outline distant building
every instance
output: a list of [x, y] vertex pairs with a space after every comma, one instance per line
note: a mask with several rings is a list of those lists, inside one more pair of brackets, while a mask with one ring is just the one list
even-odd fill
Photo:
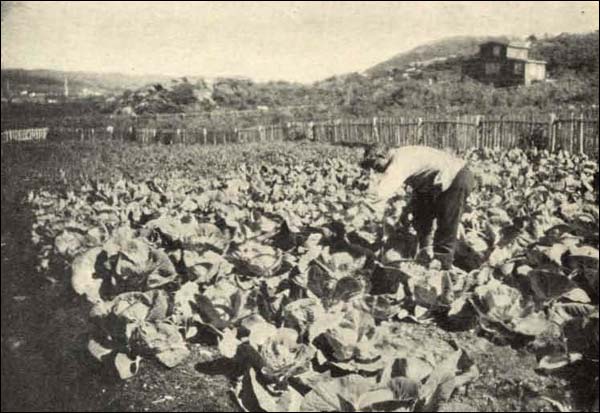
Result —
[[81, 97], [87, 97], [102, 96], [103, 94], [102, 92], [98, 90], [85, 87], [84, 88], [83, 87], [79, 93], [80, 98]]
[[484, 83], [491, 84], [498, 87], [520, 85], [529, 85], [535, 81], [545, 80], [546, 74], [546, 62], [537, 60], [529, 59], [529, 43], [513, 42], [491, 41], [480, 45], [479, 54], [463, 64], [462, 71], [463, 75], [468, 76]]
[[36, 92], [30, 92], [27, 101], [30, 102], [35, 103], [39, 103], [41, 104], [46, 103], [47, 95], [46, 93]]

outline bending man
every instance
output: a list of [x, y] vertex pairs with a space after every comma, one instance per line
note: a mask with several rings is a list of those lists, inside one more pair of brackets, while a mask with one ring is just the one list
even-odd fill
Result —
[[[413, 208], [414, 226], [418, 236], [419, 250], [418, 258], [422, 261], [434, 257], [440, 261], [443, 269], [450, 269], [453, 263], [459, 226], [466, 200], [474, 187], [474, 178], [465, 161], [441, 150], [423, 146], [409, 146], [388, 150], [379, 144], [367, 148], [361, 167], [371, 169], [382, 174], [381, 178], [375, 188], [371, 188], [377, 203], [385, 202], [398, 190], [406, 185], [413, 188]], [[432, 234], [434, 219], [437, 224], [436, 234]]]

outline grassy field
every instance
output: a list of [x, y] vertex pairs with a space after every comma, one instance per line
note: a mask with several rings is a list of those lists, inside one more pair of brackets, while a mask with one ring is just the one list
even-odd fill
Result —
[[[88, 315], [91, 305], [72, 291], [69, 279], [69, 262], [56, 256], [47, 270], [40, 271], [37, 261], [39, 246], [32, 243], [31, 234], [36, 212], [27, 200], [29, 193], [43, 191], [65, 197], [71, 191], [77, 193], [83, 185], [103, 183], [110, 187], [121, 181], [140, 183], [158, 179], [164, 182], [219, 182], [227, 177], [239, 177], [241, 169], [269, 165], [303, 173], [302, 168], [317, 166], [327, 176], [329, 161], [338, 162], [350, 171], [360, 158], [363, 149], [326, 145], [295, 143], [274, 143], [266, 147], [257, 144], [221, 147], [183, 146], [151, 146], [111, 142], [111, 146], [86, 142], [6, 144], [2, 146], [2, 285], [2, 410], [127, 411], [235, 411], [240, 409], [230, 391], [235, 379], [245, 368], [234, 361], [220, 356], [215, 337], [200, 335], [189, 341], [190, 356], [174, 369], [168, 369], [152, 359], [143, 359], [141, 372], [129, 380], [121, 381], [111, 369], [99, 363], [89, 355], [86, 346], [90, 330]], [[467, 352], [479, 370], [479, 377], [467, 386], [458, 389], [449, 403], [444, 406], [445, 411], [470, 408], [476, 411], [555, 411], [558, 407], [552, 399], [573, 410], [587, 410], [597, 396], [596, 363], [580, 363], [565, 367], [551, 374], [537, 371], [538, 359], [530, 346], [500, 340], [478, 328], [450, 329], [441, 324], [402, 323], [404, 338], [414, 343], [453, 341]], [[350, 187], [342, 176], [335, 185]], [[591, 299], [597, 309], [597, 296]]]

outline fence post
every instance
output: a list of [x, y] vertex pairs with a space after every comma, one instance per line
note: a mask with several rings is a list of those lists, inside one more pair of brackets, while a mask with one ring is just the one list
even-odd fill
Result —
[[580, 115], [580, 122], [579, 133], [580, 131], [579, 138], [579, 152], [582, 156], [584, 153], [584, 115], [582, 112]]
[[290, 138], [290, 134], [291, 124], [290, 122], [286, 122], [283, 132], [283, 140], [288, 141]]
[[497, 148], [501, 149], [505, 149], [504, 146], [505, 122], [505, 118], [506, 120], [505, 114], [502, 114], [500, 118], [499, 131], [498, 130], [497, 144]]
[[374, 141], [375, 142], [379, 142], [378, 120], [378, 119], [379, 118], [375, 117], [373, 118], [372, 131], [372, 137]]
[[461, 116], [457, 115], [456, 121], [455, 134], [455, 141], [453, 145], [453, 149], [458, 152], [459, 148], [464, 147], [463, 142], [463, 133], [464, 129], [462, 126], [461, 120]]
[[575, 138], [575, 127], [574, 129], [575, 121], [575, 117], [573, 112], [571, 112], [570, 119], [570, 132], [569, 145], [569, 149], [572, 149], [573, 145], [573, 142]]
[[[500, 143], [501, 139], [500, 139], [502, 131], [502, 127], [504, 120], [504, 114], [501, 114], [498, 120], [494, 129], [493, 144], [492, 148], [497, 149], [500, 147]], [[530, 120], [531, 124], [532, 126], [533, 124], [533, 119]]]
[[420, 116], [417, 120], [417, 144], [422, 145], [426, 145], [426, 143], [423, 138], [424, 138], [422, 124], [423, 126], [423, 120]]
[[338, 128], [338, 120], [336, 119], [332, 119], [333, 133], [333, 143], [335, 143], [337, 142]]
[[482, 136], [482, 117], [481, 115], [477, 115], [475, 119], [476, 137], [475, 135], [476, 143], [476, 147], [477, 149], [481, 149], [482, 143], [481, 144]]
[[556, 128], [557, 124], [556, 119], [556, 115], [553, 113], [550, 114], [549, 126], [549, 130], [550, 146], [552, 154], [555, 150], [556, 146]]
[[203, 128], [203, 143], [206, 147], [207, 143], [207, 129], [205, 128]]
[[475, 118], [475, 148], [478, 149], [479, 149], [481, 144], [480, 143], [479, 141], [481, 137], [479, 131], [479, 126], [481, 122], [481, 117], [480, 115], [476, 115]]
[[135, 116], [133, 121], [134, 127], [133, 129], [134, 133], [134, 139], [138, 140], [137, 139], [137, 130], [140, 129], [140, 119], [136, 116]]

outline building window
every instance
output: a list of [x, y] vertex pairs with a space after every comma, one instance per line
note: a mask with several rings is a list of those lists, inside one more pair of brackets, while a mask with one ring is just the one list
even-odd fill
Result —
[[501, 46], [494, 46], [493, 49], [493, 54], [494, 56], [498, 56], [499, 57], [501, 53]]
[[514, 66], [514, 73], [517, 75], [522, 75], [524, 71], [524, 64], [520, 62], [516, 62]]
[[498, 63], [486, 63], [485, 66], [485, 73], [489, 75], [492, 74], [496, 74], [500, 72], [500, 64]]

